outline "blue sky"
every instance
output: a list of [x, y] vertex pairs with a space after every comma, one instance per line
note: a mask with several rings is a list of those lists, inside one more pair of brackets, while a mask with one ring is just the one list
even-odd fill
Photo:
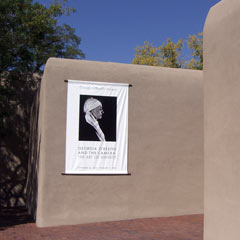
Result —
[[[185, 39], [191, 34], [196, 34], [203, 31], [204, 23], [209, 10], [213, 6], [221, 0], [69, 0], [68, 6], [76, 8], [77, 12], [69, 16], [62, 16], [61, 21], [76, 29], [76, 34], [81, 37], [82, 41], [80, 48], [86, 55], [86, 60], [127, 63], [131, 63], [135, 53], [136, 46], [142, 45], [146, 40], [158, 46], [169, 38], [175, 42], [180, 38]], [[39, 0], [38, 2], [47, 5], [52, 1], [50, 0]]]

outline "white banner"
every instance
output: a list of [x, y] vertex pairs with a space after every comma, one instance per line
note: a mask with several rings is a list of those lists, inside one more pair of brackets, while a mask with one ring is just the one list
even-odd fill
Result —
[[127, 174], [128, 126], [128, 94], [129, 84], [81, 81], [73, 80], [68, 80], [67, 105], [67, 117], [66, 140], [66, 151], [65, 174]]

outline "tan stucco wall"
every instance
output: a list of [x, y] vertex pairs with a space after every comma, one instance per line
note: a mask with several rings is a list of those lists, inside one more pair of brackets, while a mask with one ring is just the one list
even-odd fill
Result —
[[[136, 218], [168, 216], [203, 213], [203, 110], [202, 71], [197, 71], [112, 63], [95, 62], [78, 60], [65, 60], [52, 58], [47, 62], [42, 83], [40, 108], [41, 138], [38, 187], [37, 226], [47, 226], [73, 224]], [[90, 81], [131, 83], [134, 87], [130, 88], [129, 105], [129, 168], [130, 176], [72, 176], [60, 175], [64, 171], [65, 159], [66, 105], [67, 86], [63, 79], [74, 79]]]
[[204, 140], [205, 150], [205, 179], [204, 192], [205, 197], [204, 213], [205, 215], [204, 240], [240, 240], [240, 76], [240, 0], [224, 0], [211, 9], [207, 18], [204, 31], [204, 91], [205, 97], [204, 104], [205, 110], [204, 114], [205, 136]]

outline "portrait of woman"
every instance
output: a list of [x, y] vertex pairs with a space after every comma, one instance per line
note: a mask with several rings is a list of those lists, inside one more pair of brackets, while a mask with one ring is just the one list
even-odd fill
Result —
[[116, 97], [94, 96], [80, 95], [80, 109], [79, 132], [79, 141], [116, 141]]

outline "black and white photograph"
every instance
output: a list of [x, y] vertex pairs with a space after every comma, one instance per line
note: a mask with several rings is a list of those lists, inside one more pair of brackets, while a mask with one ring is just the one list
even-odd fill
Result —
[[116, 125], [117, 103], [117, 97], [101, 96], [80, 95], [79, 100], [80, 100], [79, 119], [79, 141], [109, 141], [116, 142]]

